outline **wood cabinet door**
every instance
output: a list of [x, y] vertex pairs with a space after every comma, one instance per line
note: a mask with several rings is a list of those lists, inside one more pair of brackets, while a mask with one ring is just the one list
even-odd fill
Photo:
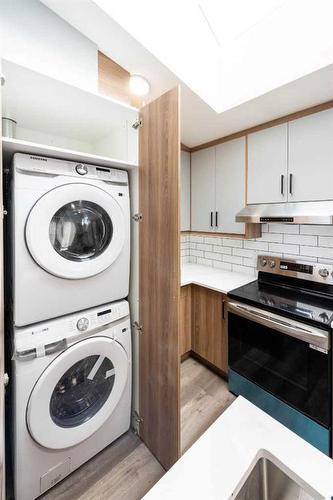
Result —
[[333, 108], [295, 120], [289, 123], [289, 186], [288, 193], [289, 201], [312, 201], [333, 199]]
[[245, 196], [246, 174], [246, 137], [239, 138], [216, 146], [216, 184], [215, 188], [216, 206], [216, 214], [214, 222], [216, 222], [216, 231], [227, 233], [235, 233], [244, 234], [245, 230], [245, 224], [235, 222], [235, 216], [246, 205]]
[[284, 124], [276, 126], [263, 130], [248, 135], [248, 168], [247, 191], [247, 204], [283, 202], [287, 200], [287, 172], [288, 124]]
[[169, 469], [178, 458], [180, 451], [180, 402], [179, 323], [180, 301], [180, 188], [180, 157], [179, 88], [175, 88], [144, 107], [140, 112], [141, 124], [139, 140], [139, 205], [142, 216], [139, 234], [139, 314], [143, 332], [140, 336], [139, 351], [139, 386], [140, 436], [165, 469]]
[[181, 231], [190, 231], [190, 221], [191, 199], [191, 175], [190, 170], [191, 156], [189, 152], [183, 151], [181, 153]]
[[192, 289], [191, 285], [181, 287], [180, 295], [180, 328], [179, 332], [180, 338], [180, 343], [179, 347], [181, 356], [191, 351], [192, 347], [192, 305], [191, 307], [192, 299]]
[[194, 231], [210, 232], [215, 231], [214, 219], [215, 207], [215, 147], [200, 150], [191, 154], [191, 229]]
[[192, 305], [193, 309], [192, 344], [192, 350], [197, 354], [227, 374], [228, 365], [227, 358], [227, 334], [223, 317], [223, 302], [226, 298], [223, 294], [200, 286], [192, 286]]

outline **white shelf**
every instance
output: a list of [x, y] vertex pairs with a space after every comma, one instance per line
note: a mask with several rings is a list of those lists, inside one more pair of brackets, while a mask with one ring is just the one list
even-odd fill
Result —
[[23, 153], [49, 157], [84, 163], [99, 165], [109, 167], [131, 170], [138, 167], [137, 163], [128, 162], [107, 157], [66, 149], [20, 140], [3, 137], [2, 142], [3, 154], [5, 161], [10, 161], [14, 153], [18, 152]]
[[2, 60], [2, 71], [5, 77], [5, 84], [2, 88], [2, 116], [13, 119], [17, 122], [17, 138], [28, 143], [37, 143], [49, 145], [57, 154], [64, 149], [83, 151], [88, 158], [91, 154], [91, 161], [100, 156], [116, 158], [121, 161], [138, 162], [138, 131], [133, 129], [132, 124], [138, 119], [138, 109], [110, 98], [68, 84], [6, 60]]

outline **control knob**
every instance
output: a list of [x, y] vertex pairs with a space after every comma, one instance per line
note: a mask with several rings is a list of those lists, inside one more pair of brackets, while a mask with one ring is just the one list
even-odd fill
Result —
[[329, 276], [329, 271], [325, 268], [320, 268], [318, 272], [321, 277], [326, 278]]
[[88, 167], [86, 165], [82, 164], [77, 164], [75, 168], [76, 172], [80, 175], [86, 175], [88, 172]]
[[262, 268], [263, 266], [264, 268], [267, 264], [267, 260], [263, 258], [261, 261]]
[[270, 268], [273, 268], [271, 269], [275, 268], [276, 264], [277, 263], [273, 260], [270, 260], [269, 264]]
[[327, 322], [329, 318], [326, 312], [323, 312], [319, 314], [319, 318], [320, 318], [322, 322], [326, 323]]
[[88, 318], [84, 317], [83, 317], [78, 320], [76, 325], [78, 330], [82, 332], [86, 331], [87, 330], [89, 325], [89, 321]]

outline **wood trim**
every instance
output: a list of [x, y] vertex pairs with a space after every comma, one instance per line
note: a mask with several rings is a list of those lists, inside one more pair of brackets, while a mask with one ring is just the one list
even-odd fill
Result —
[[192, 351], [189, 351], [181, 355], [181, 363], [187, 359], [192, 356]]
[[196, 231], [181, 231], [181, 235], [189, 235], [206, 236], [219, 238], [224, 237], [224, 238], [241, 239], [250, 239], [257, 238], [261, 237], [261, 224], [251, 223], [245, 223], [245, 234], [233, 233], [212, 232]]
[[190, 351], [192, 346], [192, 288], [190, 284], [185, 286], [181, 287], [180, 294], [180, 309], [179, 332], [179, 352], [180, 356], [181, 356]]
[[141, 107], [142, 103], [142, 99], [140, 97], [132, 95], [129, 88], [129, 83], [130, 73], [110, 58], [98, 50], [98, 92], [103, 95], [109, 96], [136, 107]]
[[190, 148], [184, 144], [182, 142], [181, 144], [181, 151], [190, 152], [191, 152], [191, 148]]
[[210, 362], [206, 359], [202, 357], [194, 351], [191, 351], [190, 356], [196, 359], [206, 366], [214, 372], [226, 380], [228, 380], [228, 376], [227, 373], [222, 370]]
[[258, 131], [294, 120], [316, 113], [329, 109], [333, 107], [333, 100], [332, 100], [286, 115], [260, 124], [234, 133], [202, 144], [189, 148], [191, 153], [196, 151], [217, 145], [234, 139], [239, 138]]
[[139, 314], [144, 333], [139, 337], [139, 412], [143, 420], [140, 424], [140, 437], [166, 470], [172, 466], [180, 456], [180, 377], [179, 344], [180, 288], [180, 219], [179, 215], [180, 195], [180, 90], [178, 86], [142, 108], [140, 114], [144, 124], [139, 130], [139, 210], [144, 215], [139, 227]]

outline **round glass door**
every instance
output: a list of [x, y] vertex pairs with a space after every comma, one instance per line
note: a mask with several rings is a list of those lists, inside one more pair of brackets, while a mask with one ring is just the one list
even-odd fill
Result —
[[63, 428], [75, 427], [84, 423], [94, 416], [106, 402], [113, 388], [115, 377], [115, 371], [114, 366], [111, 360], [103, 356], [91, 355], [79, 361], [69, 368], [60, 379], [53, 391], [50, 401], [50, 415], [55, 424]]
[[51, 243], [56, 252], [63, 257], [71, 261], [82, 261], [92, 259], [98, 257], [106, 249], [110, 242], [112, 237], [113, 229], [112, 221], [107, 213], [103, 208], [92, 202], [84, 200], [76, 200], [65, 205], [58, 210], [54, 215], [51, 220], [49, 228], [49, 235]]
[[69, 447], [79, 443], [86, 439], [99, 429], [112, 414], [123, 394], [130, 372], [130, 362], [124, 349], [118, 342], [106, 337], [92, 337], [76, 343], [55, 358], [41, 375], [34, 387], [30, 396], [27, 408], [27, 423], [29, 431], [34, 440], [44, 447], [52, 449], [60, 449]]
[[118, 257], [124, 246], [125, 238], [129, 230], [129, 213], [125, 216], [122, 207], [115, 198], [101, 188], [87, 184], [67, 184], [51, 190], [39, 199], [30, 211], [26, 225], [25, 233], [27, 246], [31, 255], [38, 265], [48, 272], [61, 278], [76, 279], [86, 278], [97, 274], [108, 268]]

